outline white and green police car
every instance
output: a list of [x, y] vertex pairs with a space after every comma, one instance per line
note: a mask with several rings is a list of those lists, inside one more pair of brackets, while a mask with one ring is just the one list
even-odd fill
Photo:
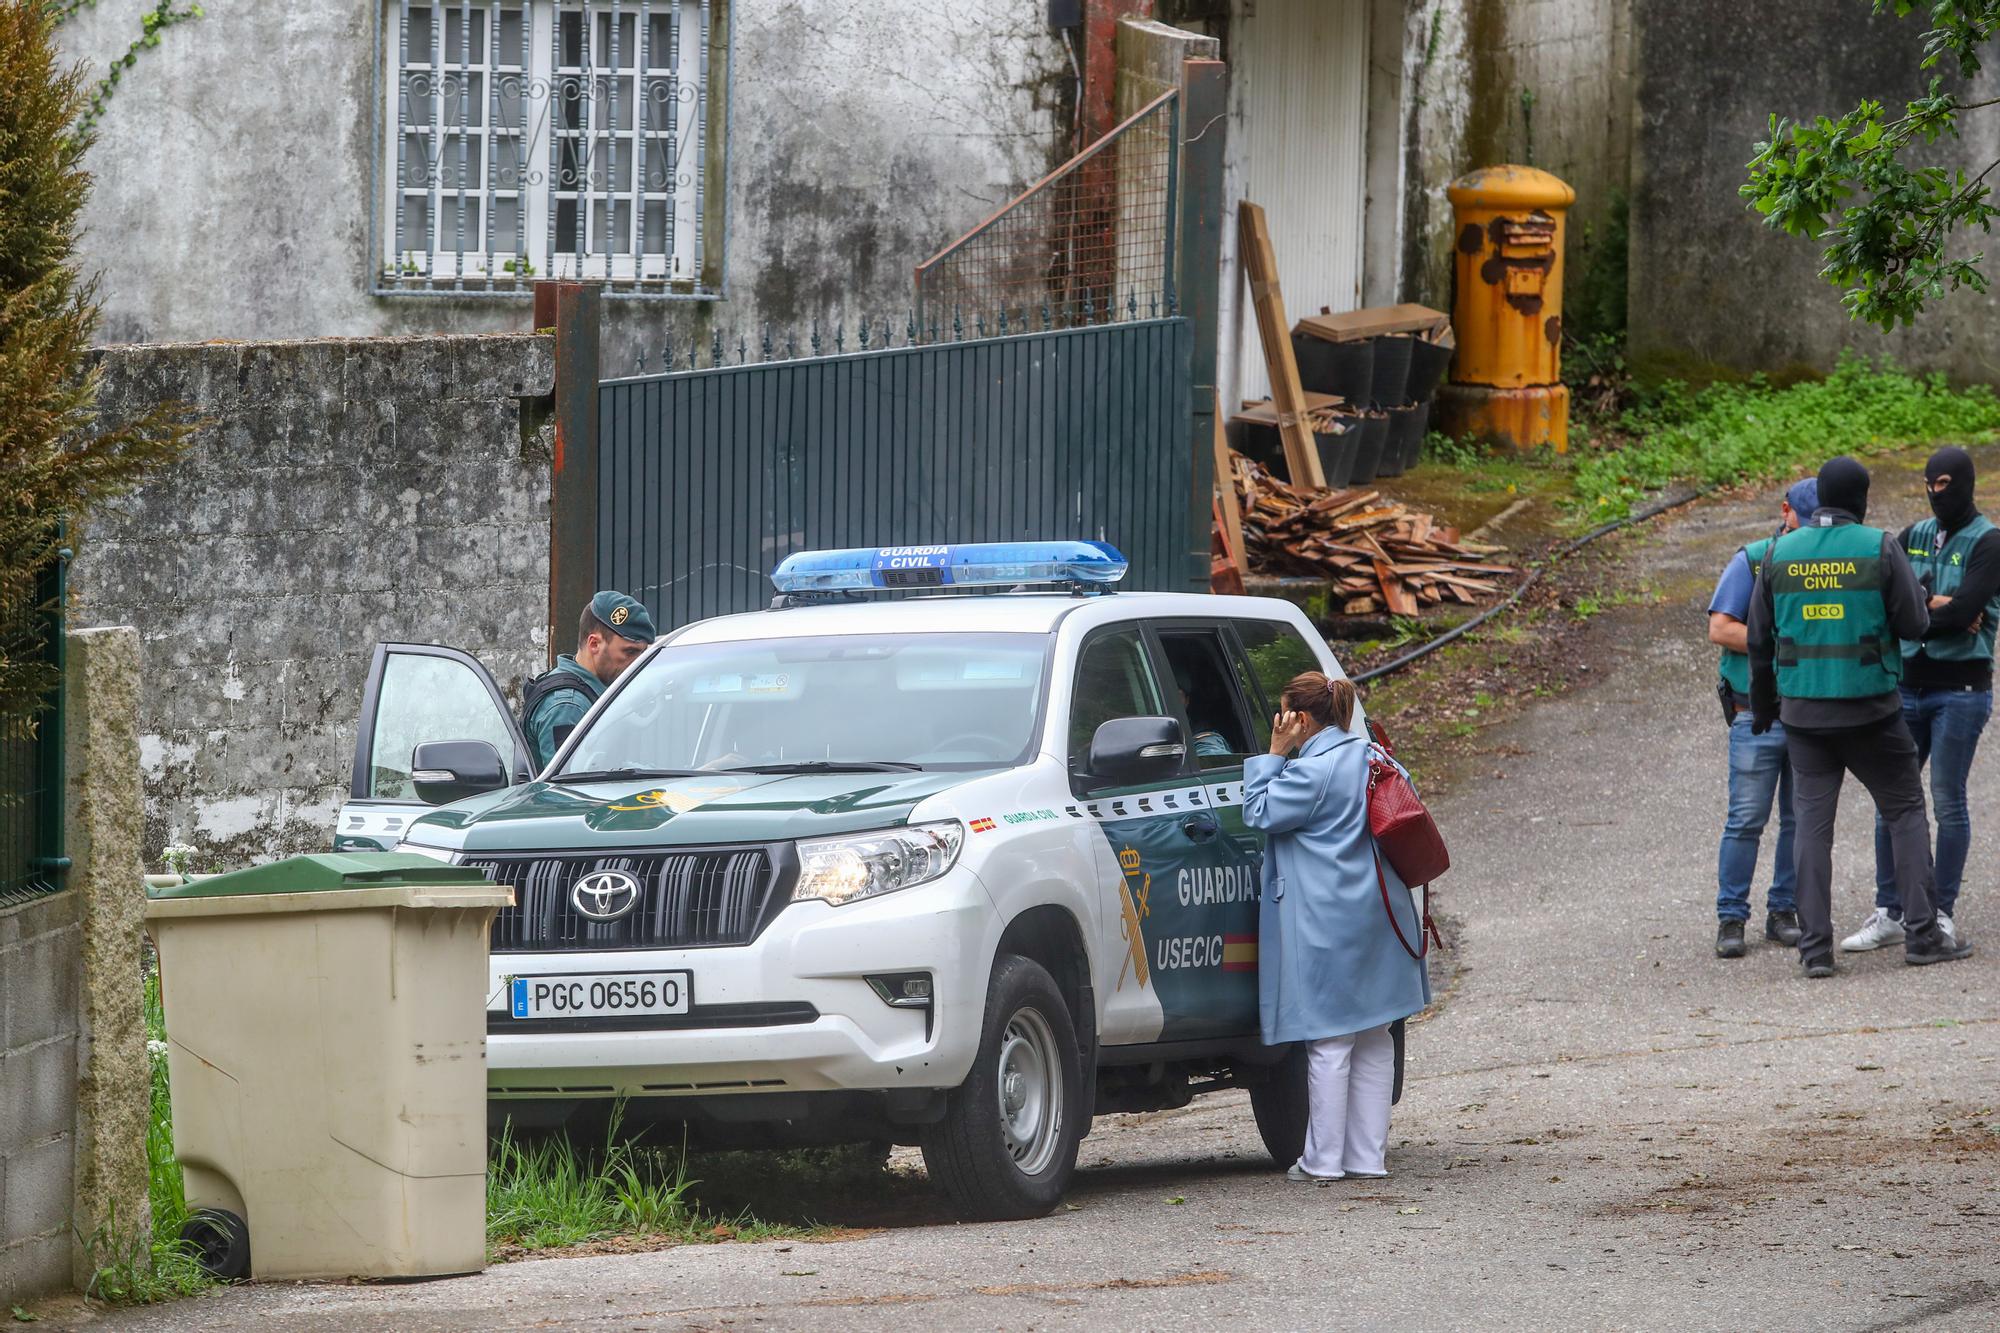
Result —
[[[664, 636], [608, 690], [538, 777], [497, 686], [475, 661], [446, 647], [382, 645], [369, 679], [341, 847], [398, 846], [482, 869], [517, 895], [493, 927], [487, 1054], [493, 1114], [525, 1129], [573, 1124], [622, 1102], [624, 1121], [733, 1145], [883, 1141], [920, 1144], [931, 1176], [965, 1216], [1036, 1216], [1060, 1200], [1093, 1114], [1184, 1105], [1194, 1093], [1244, 1086], [1273, 1159], [1289, 1165], [1303, 1146], [1303, 1055], [1260, 1042], [1257, 975], [1260, 838], [1241, 821], [1243, 760], [1265, 750], [1279, 688], [1302, 669], [1341, 670], [1302, 612], [1278, 599], [1112, 592], [1126, 564], [1110, 546], [1066, 542], [805, 553], [779, 567], [773, 609], [694, 623]], [[867, 590], [955, 589], [869, 601]]]

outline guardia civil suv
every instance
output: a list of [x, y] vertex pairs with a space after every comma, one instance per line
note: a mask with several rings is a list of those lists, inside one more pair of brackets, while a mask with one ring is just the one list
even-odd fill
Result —
[[1302, 669], [1341, 670], [1302, 613], [1278, 599], [1113, 592], [1126, 562], [1099, 543], [1034, 543], [809, 553], [779, 567], [773, 609], [699, 622], [665, 635], [607, 691], [538, 776], [495, 682], [475, 661], [446, 647], [380, 645], [364, 698], [352, 800], [340, 813], [340, 847], [397, 847], [480, 868], [516, 893], [493, 927], [487, 1046], [492, 1114], [526, 1131], [600, 1119], [621, 1099], [624, 1122], [731, 1145], [889, 1141], [920, 1144], [931, 1176], [964, 1216], [1001, 1219], [1046, 1213], [1062, 1196], [1093, 1114], [1184, 1105], [1195, 1093], [1245, 1086], [1263, 1139], [1281, 1165], [1300, 1154], [1306, 1114], [1302, 1054], [1260, 1042], [1257, 987], [1260, 838], [1241, 821], [1243, 759], [1265, 750], [1279, 689]]

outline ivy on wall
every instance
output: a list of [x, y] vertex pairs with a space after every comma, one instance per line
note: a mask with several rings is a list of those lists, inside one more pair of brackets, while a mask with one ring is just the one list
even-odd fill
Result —
[[[111, 61], [106, 75], [91, 89], [77, 127], [78, 132], [87, 132], [95, 127], [126, 72], [135, 66], [142, 52], [158, 47], [163, 33], [176, 25], [202, 18], [205, 12], [199, 3], [176, 4], [173, 0], [157, 0], [141, 17], [141, 32], [121, 55]], [[83, 9], [96, 7], [98, 0], [48, 0], [48, 8], [57, 26], [70, 19]]]

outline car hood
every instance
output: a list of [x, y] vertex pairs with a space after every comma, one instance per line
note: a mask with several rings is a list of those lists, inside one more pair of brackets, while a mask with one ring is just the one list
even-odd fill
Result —
[[786, 774], [717, 774], [655, 781], [573, 784], [540, 781], [475, 798], [431, 812], [413, 824], [407, 838], [424, 843], [426, 830], [456, 830], [442, 839], [475, 853], [772, 842], [903, 825], [918, 801], [982, 775], [969, 772]]

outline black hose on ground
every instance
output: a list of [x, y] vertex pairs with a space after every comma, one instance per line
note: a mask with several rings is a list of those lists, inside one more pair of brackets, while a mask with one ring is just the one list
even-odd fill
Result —
[[1356, 685], [1363, 685], [1398, 671], [1472, 631], [1517, 603], [1546, 572], [1575, 552], [1611, 533], [1686, 505], [1708, 493], [1708, 488], [1702, 488], [1681, 494], [1666, 496], [1621, 519], [1601, 525], [1573, 540], [1537, 563], [1524, 580], [1503, 600], [1472, 618], [1400, 657], [1352, 678]]

